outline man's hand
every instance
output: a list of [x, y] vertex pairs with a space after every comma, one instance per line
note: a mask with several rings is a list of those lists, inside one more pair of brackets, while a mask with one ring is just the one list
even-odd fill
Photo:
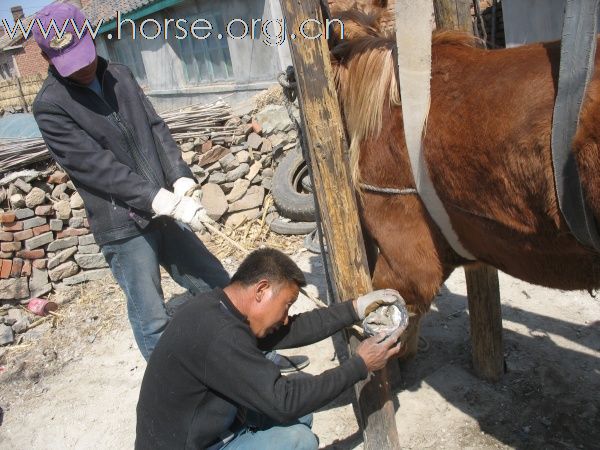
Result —
[[354, 306], [360, 319], [363, 319], [382, 305], [390, 305], [402, 299], [400, 295], [397, 291], [390, 289], [383, 289], [374, 291], [357, 298], [354, 302]]
[[184, 177], [180, 177], [182, 178], [177, 179], [173, 185], [174, 192], [176, 196], [182, 197], [187, 195], [192, 197], [187, 193], [192, 189], [200, 188], [196, 182], [196, 181], [190, 178]]
[[383, 369], [390, 358], [396, 355], [400, 352], [402, 346], [401, 342], [398, 342], [403, 330], [398, 330], [385, 339], [385, 334], [382, 333], [376, 336], [371, 337], [360, 343], [356, 349], [356, 354], [362, 358], [369, 371], [375, 371]]
[[210, 220], [206, 214], [205, 210], [199, 201], [190, 197], [180, 197], [162, 188], [158, 193], [153, 201], [152, 206], [154, 212], [158, 215], [168, 216], [193, 227], [202, 223]]

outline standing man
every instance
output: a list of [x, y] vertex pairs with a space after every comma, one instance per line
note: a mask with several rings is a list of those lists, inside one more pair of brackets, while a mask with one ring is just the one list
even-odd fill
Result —
[[[227, 286], [229, 275], [215, 256], [211, 254], [190, 228], [209, 220], [202, 205], [192, 194], [197, 185], [166, 125], [156, 112], [126, 65], [112, 63], [97, 56], [94, 42], [88, 31], [79, 39], [74, 26], [83, 31], [86, 19], [79, 9], [69, 3], [54, 3], [42, 9], [36, 16], [44, 31], [35, 23], [33, 29], [34, 37], [50, 65], [48, 76], [33, 104], [33, 112], [47, 146], [56, 161], [66, 170], [84, 201], [88, 219], [96, 241], [101, 248], [114, 276], [126, 295], [129, 318], [135, 339], [144, 358], [148, 359], [169, 320], [165, 307], [161, 285], [160, 266], [164, 267], [178, 284], [197, 294], [210, 288]], [[295, 365], [307, 365], [306, 357], [297, 357]], [[290, 360], [283, 360], [284, 369], [290, 369]], [[57, 35], [57, 28], [65, 33]]]
[[339, 366], [316, 376], [282, 376], [274, 364], [263, 357], [261, 351], [305, 346], [324, 339], [362, 319], [371, 311], [384, 304], [393, 304], [401, 298], [396, 291], [386, 289], [367, 294], [354, 300], [290, 317], [288, 313], [305, 281], [303, 273], [289, 257], [276, 250], [267, 248], [253, 252], [242, 263], [228, 286], [201, 294], [201, 298], [182, 307], [175, 315], [148, 363], [142, 384], [137, 410], [137, 434], [135, 448], [140, 450], [177, 449], [241, 450], [250, 449], [286, 450], [291, 449], [312, 450], [318, 448], [318, 440], [311, 430], [312, 412], [324, 406], [373, 371], [383, 369], [388, 359], [399, 354], [399, 331], [385, 339], [385, 335], [364, 340], [356, 350], [356, 354]]

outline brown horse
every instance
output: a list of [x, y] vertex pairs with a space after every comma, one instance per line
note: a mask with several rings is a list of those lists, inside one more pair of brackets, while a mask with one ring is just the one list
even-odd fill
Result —
[[[557, 87], [560, 47], [558, 42], [537, 44], [502, 50], [485, 50], [472, 36], [455, 32], [437, 32], [433, 36], [431, 105], [424, 142], [425, 156], [432, 180], [463, 245], [480, 261], [530, 283], [566, 290], [594, 289], [600, 287], [600, 255], [578, 243], [569, 230], [559, 210], [554, 184], [551, 154], [551, 124]], [[382, 187], [415, 188], [404, 138], [402, 111], [396, 79], [393, 52], [395, 38], [380, 31], [381, 10], [373, 7], [367, 13], [355, 10], [334, 14], [345, 22], [345, 38], [333, 44], [331, 55], [340, 103], [351, 142], [350, 154], [356, 181]], [[456, 267], [469, 263], [452, 250], [416, 195], [390, 195], [360, 191], [363, 224], [379, 250], [374, 273], [374, 285], [378, 288], [388, 287], [397, 289], [416, 312], [425, 313], [443, 283]], [[589, 86], [573, 146], [587, 199], [596, 219], [600, 221], [600, 73], [597, 56], [595, 74]], [[412, 339], [409, 353], [416, 351], [416, 339]]]

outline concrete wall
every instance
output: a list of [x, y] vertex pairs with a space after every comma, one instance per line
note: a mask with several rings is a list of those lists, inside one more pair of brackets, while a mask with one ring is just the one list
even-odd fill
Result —
[[[146, 92], [159, 111], [185, 106], [189, 104], [210, 102], [225, 96], [230, 103], [241, 101], [274, 84], [278, 73], [291, 63], [287, 44], [270, 46], [265, 43], [263, 38], [252, 39], [248, 37], [241, 39], [226, 38], [231, 63], [229, 76], [208, 80], [189, 80], [193, 78], [203, 78], [196, 68], [192, 67], [183, 60], [181, 43], [172, 37], [166, 41], [162, 36], [154, 40], [139, 39], [130, 43], [132, 48], [139, 53], [146, 75], [145, 79], [138, 77]], [[252, 19], [281, 19], [281, 13], [278, 0], [224, 0], [217, 2], [204, 0], [200, 1], [189, 0], [174, 8], [169, 8], [149, 17], [163, 23], [165, 18], [208, 18], [212, 15], [219, 15], [225, 24], [234, 19], [242, 19], [251, 25]], [[98, 42], [98, 52], [104, 56], [110, 56], [112, 43], [104, 35], [103, 42]], [[136, 65], [133, 60], [125, 63]], [[138, 19], [138, 27], [143, 19]]]

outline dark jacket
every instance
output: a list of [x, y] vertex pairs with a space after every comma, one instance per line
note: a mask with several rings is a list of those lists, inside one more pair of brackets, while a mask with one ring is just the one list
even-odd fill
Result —
[[44, 83], [33, 104], [33, 112], [44, 139], [53, 157], [67, 172], [83, 198], [92, 231], [99, 245], [140, 234], [141, 229], [152, 215], [151, 203], [161, 187], [170, 189], [179, 177], [194, 177], [181, 157], [181, 153], [163, 120], [159, 117], [127, 67], [99, 58], [97, 75], [103, 91], [104, 99], [88, 88], [60, 76], [52, 66]]
[[233, 424], [240, 407], [256, 411], [282, 423], [293, 421], [324, 406], [369, 374], [363, 359], [355, 355], [341, 365], [316, 376], [304, 374], [282, 376], [277, 366], [263, 356], [262, 350], [267, 350], [305, 346], [326, 338], [359, 319], [351, 302], [344, 302], [325, 309], [316, 310], [290, 317], [289, 324], [263, 339], [256, 340], [244, 316], [235, 308], [221, 288], [199, 295], [179, 310], [167, 327], [151, 356], [142, 383], [137, 410], [137, 423], [136, 450], [161, 449], [200, 449], [211, 445]]

